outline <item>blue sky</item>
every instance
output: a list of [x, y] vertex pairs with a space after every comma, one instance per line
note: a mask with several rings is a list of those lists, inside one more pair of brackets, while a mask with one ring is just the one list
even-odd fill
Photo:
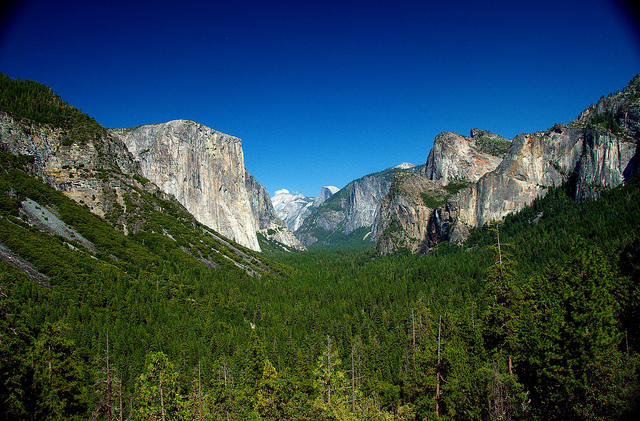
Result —
[[0, 28], [0, 71], [14, 78], [36, 80], [52, 87], [65, 101], [79, 108], [107, 127], [126, 127], [183, 118], [194, 120], [242, 139], [246, 167], [272, 194], [282, 188], [314, 197], [323, 185], [342, 187], [355, 178], [405, 162], [424, 164], [436, 134], [446, 130], [467, 135], [472, 127], [490, 130], [506, 137], [545, 129], [556, 123], [567, 123], [601, 96], [623, 88], [640, 69], [640, 33], [634, 14], [622, 4], [611, 0], [499, 1], [266, 1], [116, 1], [39, 0], [22, 2], [5, 13]]

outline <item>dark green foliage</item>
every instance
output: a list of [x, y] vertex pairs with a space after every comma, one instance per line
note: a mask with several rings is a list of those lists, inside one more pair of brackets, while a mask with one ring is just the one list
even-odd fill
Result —
[[347, 234], [345, 234], [342, 228], [342, 224], [341, 223], [335, 231], [328, 232], [319, 227], [314, 233], [318, 241], [309, 247], [311, 249], [369, 249], [373, 248], [375, 243], [371, 239], [372, 226], [361, 227]]
[[85, 143], [91, 139], [95, 139], [107, 134], [106, 130], [91, 117], [66, 103], [47, 86], [37, 82], [26, 80], [12, 79], [0, 72], [0, 109], [21, 118], [63, 129], [65, 134], [61, 144], [68, 146], [77, 141]]
[[37, 419], [83, 419], [87, 409], [86, 386], [84, 382], [84, 376], [87, 371], [78, 349], [73, 342], [66, 337], [68, 329], [66, 325], [59, 323], [52, 324], [46, 323], [33, 347], [32, 353], [33, 385], [35, 400], [35, 414]]
[[504, 156], [511, 145], [511, 141], [495, 138], [495, 139], [488, 137], [484, 136], [476, 140], [476, 146], [479, 151], [492, 155], [500, 157]]
[[450, 196], [455, 194], [462, 189], [468, 187], [470, 183], [464, 182], [452, 182], [447, 185], [443, 186], [444, 192], [437, 190], [431, 190], [427, 192], [420, 192], [420, 196], [425, 206], [426, 206], [432, 209], [436, 209], [442, 207], [446, 203]]
[[432, 195], [425, 192], [420, 192], [420, 196], [422, 199], [425, 205], [426, 206], [432, 209], [436, 209], [440, 207], [446, 203], [446, 197], [442, 197], [440, 196], [436, 197]]
[[[110, 362], [122, 380], [125, 419], [157, 411], [157, 379], [169, 386], [167, 402], [176, 418], [196, 419], [195, 413], [215, 419], [427, 419], [477, 420], [490, 419], [496, 411], [510, 414], [511, 419], [634, 419], [638, 394], [639, 307], [640, 191], [637, 180], [602, 194], [602, 199], [576, 203], [559, 187], [500, 225], [500, 255], [496, 249], [496, 233], [485, 229], [476, 230], [464, 248], [442, 242], [431, 255], [398, 254], [380, 258], [373, 249], [336, 249], [298, 253], [271, 251], [269, 263], [247, 250], [207, 235], [179, 206], [139, 190], [126, 199], [128, 208], [138, 206], [145, 217], [145, 229], [127, 236], [79, 205], [22, 172], [20, 159], [4, 154], [0, 171], [0, 240], [48, 276], [53, 289], [43, 288], [9, 265], [0, 262], [0, 375], [2, 419], [35, 419], [47, 411], [61, 418], [86, 417], [104, 405], [103, 390], [94, 386], [100, 379], [108, 336]], [[19, 218], [20, 201], [28, 197], [58, 212], [61, 219], [91, 241], [99, 251], [93, 254], [82, 246], [38, 230]], [[331, 337], [331, 354], [341, 361], [338, 399], [326, 404], [318, 380], [322, 373], [318, 360], [326, 353], [327, 337]], [[231, 248], [236, 247], [265, 269], [253, 278], [229, 261], [244, 262]], [[351, 389], [352, 352], [358, 355], [356, 388]], [[56, 377], [53, 363], [70, 375]], [[149, 392], [149, 399], [139, 399], [143, 390]]]
[[462, 189], [467, 187], [471, 184], [467, 182], [452, 182], [443, 187], [451, 195], [455, 194]]
[[597, 114], [593, 116], [591, 120], [592, 124], [597, 125], [606, 129], [610, 131], [615, 134], [621, 133], [621, 129], [619, 125], [612, 114], [607, 113], [605, 114]]

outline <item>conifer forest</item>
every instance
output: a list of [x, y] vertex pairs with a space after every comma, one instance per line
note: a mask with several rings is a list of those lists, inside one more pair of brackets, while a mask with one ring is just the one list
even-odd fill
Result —
[[[233, 257], [219, 244], [213, 263], [197, 258], [189, 246], [213, 247], [196, 223], [170, 202], [142, 191], [148, 206], [144, 228], [127, 235], [41, 180], [31, 171], [33, 158], [0, 150], [0, 248], [10, 249], [47, 276], [38, 282], [5, 260], [0, 260], [0, 418], [7, 420], [625, 420], [639, 419], [640, 406], [640, 179], [603, 191], [599, 199], [574, 200], [567, 185], [550, 188], [548, 194], [501, 222], [475, 229], [463, 246], [444, 242], [428, 255], [414, 255], [405, 250], [383, 257], [372, 247], [338, 247], [286, 253], [264, 242], [262, 254], [239, 247], [263, 269], [250, 273], [229, 262]], [[20, 93], [3, 82], [3, 111], [45, 124], [65, 126], [70, 138], [103, 136], [101, 125], [35, 85]], [[19, 210], [26, 199], [51, 212], [95, 246], [94, 250], [25, 222]], [[30, 108], [43, 92], [47, 100], [38, 108]]]

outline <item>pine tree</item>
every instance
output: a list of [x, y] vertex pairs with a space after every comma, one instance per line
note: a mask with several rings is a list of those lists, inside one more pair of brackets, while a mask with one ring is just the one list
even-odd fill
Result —
[[110, 352], [109, 338], [107, 333], [106, 342], [106, 347], [102, 356], [99, 360], [99, 364], [101, 368], [97, 382], [98, 406], [94, 411], [93, 418], [111, 421], [123, 419], [122, 394], [122, 383], [117, 371], [112, 362], [113, 358]]
[[487, 390], [490, 416], [492, 420], [504, 420], [519, 419], [527, 411], [528, 393], [524, 391], [524, 386], [518, 382], [514, 367], [514, 356], [518, 348], [518, 342], [520, 326], [519, 307], [522, 297], [519, 282], [515, 270], [515, 265], [504, 251], [504, 245], [500, 239], [500, 231], [501, 223], [494, 223], [492, 230], [496, 233], [496, 262], [488, 269], [485, 281], [485, 300], [488, 305], [483, 317], [484, 333], [484, 343], [488, 358], [485, 369], [487, 374], [488, 382]]
[[342, 363], [334, 344], [331, 339], [327, 334], [327, 340], [326, 345], [322, 353], [318, 358], [316, 368], [314, 371], [315, 380], [314, 385], [322, 397], [322, 402], [326, 405], [336, 404], [340, 401], [338, 394], [344, 390], [345, 384], [345, 377], [344, 372], [339, 369]]
[[33, 392], [36, 399], [35, 414], [38, 419], [81, 419], [87, 414], [87, 399], [84, 378], [85, 366], [76, 351], [74, 343], [65, 337], [69, 327], [62, 323], [46, 323], [33, 348], [32, 355], [34, 373], [33, 384]]
[[[6, 286], [0, 283], [0, 399], [0, 418], [7, 420], [17, 420], [27, 418], [29, 409], [28, 400], [28, 387], [31, 370], [28, 355], [33, 340], [18, 309], [17, 303], [6, 292]], [[10, 275], [8, 274], [0, 273], [0, 282], [5, 282]], [[1, 261], [0, 266], [5, 265]]]
[[279, 420], [284, 419], [286, 405], [288, 400], [286, 394], [286, 384], [283, 380], [279, 378], [277, 373], [271, 362], [267, 359], [265, 361], [262, 379], [261, 379], [255, 401], [254, 410], [260, 420]]
[[556, 314], [554, 325], [549, 325], [541, 335], [552, 335], [553, 340], [536, 342], [547, 346], [535, 352], [543, 362], [538, 374], [539, 378], [538, 394], [544, 408], [555, 408], [554, 416], [558, 419], [577, 418], [595, 419], [614, 414], [620, 416], [624, 408], [630, 407], [637, 367], [632, 355], [620, 350], [624, 336], [619, 330], [619, 320], [625, 297], [624, 284], [600, 250], [594, 246], [588, 246], [582, 241], [578, 241], [569, 260], [564, 267], [548, 273], [544, 283], [551, 290], [546, 293], [553, 298], [545, 311]]
[[145, 370], [138, 378], [136, 384], [136, 402], [135, 415], [138, 420], [160, 420], [164, 421], [184, 419], [185, 415], [184, 398], [180, 392], [178, 381], [178, 373], [171, 362], [163, 352], [154, 352], [147, 355]]

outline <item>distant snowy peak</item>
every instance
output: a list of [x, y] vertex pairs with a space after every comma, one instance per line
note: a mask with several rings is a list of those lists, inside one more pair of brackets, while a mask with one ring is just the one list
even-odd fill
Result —
[[323, 186], [319, 195], [312, 198], [299, 194], [292, 194], [289, 190], [285, 189], [277, 190], [275, 195], [271, 198], [273, 206], [278, 216], [293, 233], [302, 225], [305, 218], [310, 214], [312, 209], [320, 205], [338, 191], [341, 190], [333, 186]]
[[293, 233], [296, 229], [301, 225], [305, 218], [310, 212], [313, 205], [314, 198], [309, 198], [301, 194], [292, 194], [286, 189], [277, 190], [276, 193], [271, 199], [274, 208], [278, 216]]
[[395, 168], [404, 170], [413, 168], [416, 166], [410, 163], [405, 162], [393, 167]]

